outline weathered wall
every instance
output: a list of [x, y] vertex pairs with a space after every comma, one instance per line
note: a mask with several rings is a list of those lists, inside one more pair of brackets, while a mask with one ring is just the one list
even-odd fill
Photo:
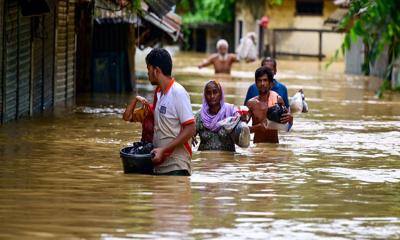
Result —
[[[324, 0], [323, 16], [295, 16], [296, 6], [294, 0], [288, 1], [284, 1], [284, 5], [271, 7], [271, 6], [267, 4], [268, 0], [266, 0], [264, 5], [258, 2], [246, 1], [237, 1], [236, 10], [235, 45], [237, 47], [239, 38], [238, 37], [237, 28], [238, 20], [243, 20], [243, 36], [248, 32], [257, 32], [257, 19], [264, 15], [269, 17], [269, 26], [264, 35], [264, 45], [272, 43], [272, 29], [277, 28], [299, 28], [322, 29], [330, 29], [323, 25], [324, 20], [337, 8], [331, 0]], [[317, 33], [312, 33], [296, 32], [294, 33], [285, 33], [277, 36], [277, 50], [281, 51], [299, 53], [305, 53], [318, 54], [318, 47], [319, 37]], [[343, 40], [344, 35], [337, 33], [324, 33], [323, 36], [322, 52], [329, 57], [333, 55], [340, 46]], [[259, 9], [263, 9], [263, 12], [256, 18], [253, 10], [256, 6]]]
[[4, 17], [4, 0], [0, 0], [0, 123], [2, 122], [3, 116], [3, 72], [4, 68], [3, 63], [3, 33], [4, 25], [3, 21]]
[[396, 89], [400, 88], [400, 58], [397, 58], [393, 65], [393, 69], [392, 73], [391, 84], [392, 89]]
[[350, 48], [346, 53], [345, 58], [346, 62], [345, 69], [345, 73], [352, 74], [362, 74], [362, 70], [361, 65], [364, 61], [364, 46], [361, 40], [357, 40], [359, 41], [350, 45], [352, 46]]
[[[60, 81], [54, 73], [55, 68], [62, 73], [63, 86], [57, 89], [60, 94], [57, 99], [59, 103], [64, 103], [73, 98], [75, 94], [75, 27], [74, 10], [75, 2], [71, 0], [47, 0], [51, 12], [38, 16], [22, 16], [21, 7], [19, 0], [1, 0], [0, 5], [0, 64], [1, 68], [0, 81], [0, 122], [3, 123], [33, 115], [52, 108], [54, 104], [54, 89], [55, 83]], [[65, 39], [64, 52], [59, 51], [56, 60], [55, 51], [55, 37], [57, 33], [57, 39]], [[64, 18], [55, 17], [57, 7], [59, 2], [64, 2], [67, 10]], [[65, 25], [64, 29], [59, 27]]]

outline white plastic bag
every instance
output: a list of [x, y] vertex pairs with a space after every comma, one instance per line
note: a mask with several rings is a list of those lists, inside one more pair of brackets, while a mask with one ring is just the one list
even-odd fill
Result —
[[308, 112], [308, 105], [305, 100], [305, 96], [301, 88], [290, 100], [290, 110], [292, 114], [295, 113], [304, 113]]

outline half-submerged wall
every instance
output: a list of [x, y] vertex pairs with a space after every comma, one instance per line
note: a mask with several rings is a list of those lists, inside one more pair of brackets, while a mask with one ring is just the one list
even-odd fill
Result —
[[0, 123], [4, 123], [33, 115], [52, 108], [55, 104], [65, 104], [74, 99], [75, 89], [75, 1], [69, 0], [47, 0], [49, 11], [48, 13], [23, 16], [21, 1], [15, 0], [0, 0], [0, 64], [1, 68], [0, 77]]

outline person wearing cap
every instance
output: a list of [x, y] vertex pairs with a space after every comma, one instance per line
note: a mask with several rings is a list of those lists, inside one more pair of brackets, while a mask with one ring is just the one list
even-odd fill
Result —
[[212, 65], [214, 66], [214, 69], [216, 74], [221, 73], [226, 74], [230, 74], [231, 70], [232, 64], [239, 61], [236, 55], [234, 54], [228, 53], [228, 48], [229, 46], [227, 41], [223, 39], [220, 39], [217, 43], [216, 47], [217, 49], [217, 53], [213, 54], [207, 59], [203, 61], [204, 62], [197, 66], [200, 69], [207, 66]]

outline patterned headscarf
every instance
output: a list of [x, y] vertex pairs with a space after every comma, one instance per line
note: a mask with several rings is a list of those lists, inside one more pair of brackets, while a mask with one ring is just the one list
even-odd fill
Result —
[[[223, 120], [228, 117], [234, 116], [235, 115], [237, 111], [236, 107], [232, 104], [225, 103], [224, 100], [224, 92], [222, 86], [217, 81], [213, 80], [210, 80], [206, 82], [203, 93], [202, 104], [201, 113], [201, 117], [204, 127], [214, 132], [216, 132], [222, 127], [218, 125], [219, 121]], [[221, 97], [220, 101], [220, 105], [221, 107], [219, 111], [216, 115], [211, 115], [209, 112], [209, 106], [206, 100], [205, 94], [205, 90], [207, 86], [211, 82], [215, 83], [219, 89]]]

